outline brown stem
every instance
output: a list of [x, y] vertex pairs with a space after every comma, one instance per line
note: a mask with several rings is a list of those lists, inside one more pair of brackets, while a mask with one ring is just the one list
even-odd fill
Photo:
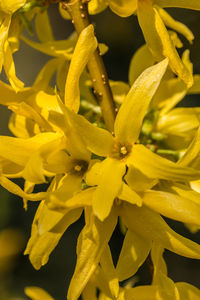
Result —
[[[96, 95], [99, 104], [101, 108], [102, 113], [107, 129], [111, 132], [113, 132], [114, 126], [115, 115], [116, 115], [115, 111], [115, 107], [113, 99], [112, 92], [110, 87], [106, 70], [100, 53], [99, 48], [97, 48], [94, 53], [91, 57], [88, 63], [88, 68], [92, 81], [95, 95]], [[71, 16], [75, 29], [78, 35], [80, 34], [83, 29], [87, 27], [91, 23], [89, 18], [87, 0], [70, 0], [67, 2], [63, 2], [63, 8], [67, 10]]]

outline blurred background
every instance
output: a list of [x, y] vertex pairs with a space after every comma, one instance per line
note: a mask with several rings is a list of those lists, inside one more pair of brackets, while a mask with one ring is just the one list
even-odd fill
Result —
[[[30, 235], [31, 225], [37, 206], [35, 203], [30, 203], [27, 213], [23, 208], [22, 200], [10, 194], [0, 186], [0, 270], [0, 300], [13, 299], [27, 299], [24, 295], [23, 291], [25, 286], [35, 285], [44, 288], [54, 297], [58, 300], [62, 300], [66, 299], [67, 288], [75, 266], [75, 255], [76, 239], [83, 225], [83, 219], [71, 226], [69, 230], [65, 233], [59, 244], [50, 257], [50, 262], [39, 271], [34, 270], [27, 257], [23, 255], [24, 248]], [[109, 78], [115, 80], [128, 81], [128, 69], [131, 58], [134, 53], [144, 42], [142, 34], [135, 16], [123, 19], [115, 15], [108, 9], [102, 13], [91, 18], [95, 26], [97, 36], [99, 41], [105, 43], [110, 49], [103, 58], [108, 72]], [[28, 86], [32, 84], [43, 65], [48, 61], [49, 57], [40, 53], [21, 42], [20, 51], [14, 54], [18, 77]], [[165, 255], [168, 264], [169, 276], [175, 281], [185, 281], [194, 285], [200, 289], [200, 261], [183, 258], [167, 251]], [[200, 12], [191, 11], [182, 9], [169, 9], [170, 14], [177, 20], [183, 22], [191, 29], [195, 36], [194, 42], [192, 46], [181, 36], [185, 48], [191, 49], [191, 59], [194, 64], [194, 73], [200, 74]], [[66, 39], [73, 30], [72, 23], [61, 18], [59, 14], [57, 5], [52, 5], [49, 9], [49, 13], [54, 33], [55, 39]], [[5, 107], [0, 106], [0, 135], [10, 135], [7, 126], [10, 113]], [[116, 262], [122, 243], [123, 237], [117, 228], [111, 240], [111, 245], [114, 255], [114, 259]], [[176, 231], [193, 240], [200, 243], [200, 233], [191, 236], [187, 229], [180, 223], [166, 220]], [[145, 263], [137, 274], [137, 278], [140, 284], [150, 284], [151, 278], [147, 265]], [[200, 96], [187, 96], [181, 104], [185, 106], [199, 106], [200, 100]], [[6, 81], [4, 74], [2, 74], [1, 79]]]

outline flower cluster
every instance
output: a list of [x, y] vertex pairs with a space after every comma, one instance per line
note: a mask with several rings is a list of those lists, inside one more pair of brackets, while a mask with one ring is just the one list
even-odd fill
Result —
[[[29, 201], [40, 201], [33, 221], [31, 235], [25, 250], [34, 268], [38, 270], [48, 262], [50, 255], [66, 230], [84, 214], [85, 224], [78, 238], [76, 267], [69, 287], [67, 299], [76, 300], [82, 295], [83, 300], [94, 299], [107, 300], [156, 299], [169, 300], [200, 299], [200, 290], [186, 283], [175, 283], [167, 276], [167, 269], [163, 256], [164, 249], [189, 258], [200, 259], [200, 245], [176, 233], [165, 221], [164, 217], [183, 222], [193, 233], [200, 229], [200, 161], [199, 157], [200, 145], [200, 107], [182, 108], [175, 106], [188, 94], [200, 93], [200, 75], [194, 74], [188, 50], [184, 51], [181, 58], [176, 49], [184, 46], [176, 33], [182, 34], [191, 42], [195, 38], [188, 27], [173, 19], [163, 8], [168, 7], [178, 7], [200, 10], [200, 0], [78, 0], [74, 1], [0, 0], [0, 10], [1, 23], [0, 27], [1, 47], [0, 58], [10, 85], [0, 81], [0, 104], [7, 106], [12, 112], [8, 127], [15, 137], [0, 136], [0, 184], [10, 192], [23, 198], [25, 210]], [[105, 44], [98, 44], [94, 31], [94, 26], [89, 22], [88, 13], [95, 14], [104, 10], [108, 5], [114, 13], [122, 17], [137, 15], [146, 43], [134, 55], [131, 61], [129, 72], [129, 83], [115, 82], [108, 79], [101, 56], [108, 50]], [[18, 50], [20, 39], [35, 49], [52, 57], [44, 66], [31, 87], [24, 87], [23, 83], [16, 77], [13, 53]], [[55, 40], [48, 16], [47, 6], [52, 2], [59, 2], [61, 16], [72, 19], [77, 33], [72, 34], [67, 40]], [[152, 285], [134, 287], [134, 282], [126, 285], [120, 284], [125, 280], [133, 277], [141, 266], [149, 258], [153, 269]], [[117, 263], [113, 265], [109, 241], [119, 220], [125, 238]], [[25, 293], [33, 299], [54, 299], [39, 287], [27, 287]], [[22, 30], [31, 26], [31, 22], [35, 24], [35, 29], [39, 42], [34, 41], [24, 36]], [[49, 183], [46, 191], [34, 193], [35, 186], [42, 183]], [[24, 185], [23, 189], [14, 182], [12, 178], [24, 178]], [[57, 79], [53, 87], [51, 83], [53, 76]]]

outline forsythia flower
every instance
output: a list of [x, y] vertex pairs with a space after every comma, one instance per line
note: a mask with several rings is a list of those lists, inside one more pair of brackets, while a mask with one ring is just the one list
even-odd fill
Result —
[[190, 2], [189, 0], [182, 1], [162, 0], [125, 0], [121, 1], [117, 0], [103, 0], [105, 1], [97, 0], [92, 0], [89, 6], [91, 13], [97, 13], [109, 5], [112, 10], [117, 14], [123, 17], [126, 17], [134, 13], [136, 13], [147, 44], [151, 52], [156, 60], [159, 61], [168, 56], [170, 66], [174, 73], [178, 75], [188, 86], [191, 86], [193, 81], [192, 75], [182, 62], [179, 57], [178, 53], [170, 36], [165, 26], [165, 25], [182, 34], [183, 34], [191, 43], [194, 37], [191, 31], [187, 27], [187, 26], [173, 19], [163, 8], [168, 7], [177, 7], [200, 10], [200, 5], [198, 0]]

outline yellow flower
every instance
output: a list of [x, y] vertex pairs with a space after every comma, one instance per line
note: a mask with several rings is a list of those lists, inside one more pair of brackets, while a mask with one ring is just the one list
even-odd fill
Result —
[[97, 13], [103, 10], [108, 6], [117, 14], [120, 16], [125, 17], [129, 16], [134, 13], [137, 13], [138, 19], [146, 41], [149, 48], [154, 58], [158, 61], [162, 60], [164, 57], [168, 57], [170, 66], [172, 70], [189, 87], [192, 85], [193, 81], [192, 75], [180, 60], [178, 53], [174, 45], [173, 39], [168, 32], [165, 25], [178, 32], [182, 34], [191, 42], [194, 38], [193, 34], [187, 27], [187, 26], [173, 19], [163, 8], [168, 7], [177, 7], [200, 10], [199, 0], [191, 1], [187, 0], [183, 1], [157, 0], [119, 0], [92, 0], [89, 4], [89, 9], [90, 13]]
[[[121, 300], [130, 300], [134, 299], [139, 300], [144, 300], [148, 299], [153, 300], [174, 300], [199, 299], [200, 294], [200, 290], [193, 286], [187, 283], [182, 282], [174, 283], [167, 275], [167, 269], [164, 260], [162, 256], [163, 250], [158, 244], [154, 243], [151, 253], [152, 260], [154, 269], [153, 270], [153, 281], [152, 285], [132, 287], [134, 284], [134, 279], [129, 281], [125, 284], [123, 288], [119, 286], [119, 279], [117, 275], [113, 264], [111, 255], [109, 252], [109, 248], [107, 247], [102, 255], [101, 259], [100, 264], [85, 288], [82, 295], [83, 299], [89, 299], [110, 300], [114, 299]], [[96, 292], [98, 288], [100, 291], [99, 297]], [[131, 262], [131, 260], [127, 260], [127, 264]]]
[[[107, 131], [93, 126], [81, 116], [74, 114], [65, 107], [62, 108], [73, 127], [80, 134], [89, 150], [97, 155], [107, 157], [103, 162], [95, 164], [91, 170], [91, 175], [88, 173], [86, 180], [89, 185], [98, 185], [93, 198], [93, 205], [94, 213], [103, 221], [108, 215], [112, 206], [114, 199], [120, 190], [122, 183], [122, 179], [126, 172], [126, 166], [128, 166], [130, 174], [135, 171], [135, 168], [140, 171], [146, 176], [151, 178], [160, 179], [180, 180], [182, 181], [187, 180], [191, 177], [199, 177], [198, 173], [191, 169], [179, 169], [176, 164], [153, 153], [142, 145], [136, 143], [139, 135], [143, 120], [145, 114], [152, 97], [155, 92], [167, 66], [167, 61], [164, 61], [159, 64], [146, 70], [137, 80], [127, 95], [125, 100], [120, 108], [114, 125], [115, 133], [114, 137]], [[130, 176], [128, 180], [133, 182], [137, 176]], [[153, 180], [146, 184], [151, 185]], [[105, 201], [102, 198], [102, 193], [104, 196]]]
[[[142, 130], [143, 137], [142, 140], [144, 143], [148, 141], [149, 144], [154, 143], [159, 149], [160, 147], [173, 150], [184, 150], [192, 140], [200, 124], [199, 121], [199, 115], [200, 111], [198, 107], [188, 108], [181, 107], [175, 108], [175, 107], [186, 95], [195, 94], [199, 94], [200, 92], [199, 86], [200, 78], [199, 74], [194, 75], [194, 85], [189, 90], [186, 86], [180, 79], [174, 76], [172, 72], [168, 69], [159, 86], [150, 104], [149, 112], [146, 116]], [[130, 65], [129, 72], [129, 83], [132, 84], [139, 74], [148, 67], [156, 62], [145, 44], [133, 55]], [[189, 58], [189, 52], [187, 49], [183, 54], [182, 59], [183, 63], [189, 67], [192, 73], [192, 65]], [[173, 153], [178, 155], [179, 155], [178, 151]]]

